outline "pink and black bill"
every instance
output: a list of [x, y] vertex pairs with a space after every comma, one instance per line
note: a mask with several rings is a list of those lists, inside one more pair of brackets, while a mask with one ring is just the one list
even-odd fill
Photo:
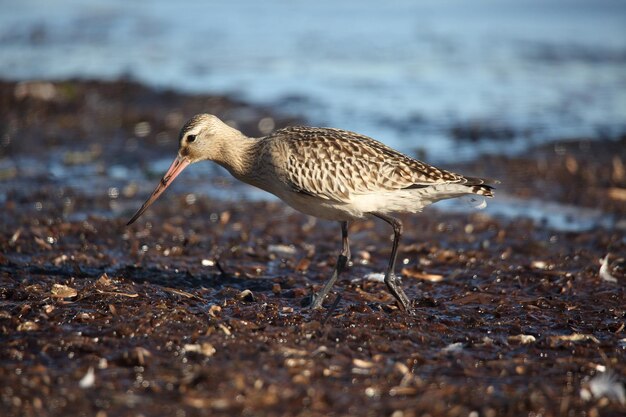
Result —
[[147, 209], [165, 190], [174, 180], [190, 163], [188, 159], [184, 158], [179, 155], [173, 162], [151, 195], [141, 207], [133, 216], [126, 225], [134, 223]]

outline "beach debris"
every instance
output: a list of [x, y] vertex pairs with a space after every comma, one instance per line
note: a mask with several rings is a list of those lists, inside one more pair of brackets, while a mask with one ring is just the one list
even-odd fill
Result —
[[405, 276], [426, 281], [434, 282], [438, 282], [443, 280], [444, 276], [440, 274], [432, 274], [423, 272], [418, 270], [414, 268], [403, 268], [401, 272], [403, 276]]
[[522, 344], [527, 344], [536, 342], [536, 338], [532, 335], [520, 334], [518, 335], [513, 335], [508, 337], [508, 341], [511, 342], [518, 342]]
[[230, 336], [232, 333], [228, 327], [222, 323], [219, 323], [218, 326], [224, 333], [226, 336]]
[[58, 298], [69, 298], [76, 297], [78, 294], [77, 290], [68, 286], [61, 284], [53, 284], [51, 291], [52, 296]]
[[13, 234], [10, 239], [9, 241], [10, 245], [15, 245], [15, 244], [18, 240], [22, 232], [22, 228], [20, 226]]
[[254, 302], [257, 300], [256, 299], [252, 291], [248, 289], [245, 289], [238, 294], [237, 298], [242, 301], [249, 302]]
[[357, 367], [362, 368], [368, 369], [374, 367], [374, 363], [373, 362], [357, 358], [354, 358], [352, 362], [353, 362], [353, 365]]
[[363, 277], [363, 280], [377, 282], [384, 282], [384, 274], [379, 272], [370, 272]]
[[216, 352], [216, 348], [212, 344], [207, 342], [205, 342], [198, 344], [185, 344], [183, 348], [185, 352], [195, 352], [203, 355], [207, 357], [213, 356]]
[[85, 389], [89, 388], [93, 386], [95, 382], [95, 377], [94, 368], [90, 366], [84, 376], [80, 379], [79, 383], [79, 387]]
[[191, 298], [201, 300], [203, 299], [193, 294], [186, 291], [181, 290], [174, 288], [167, 287], [163, 287], [163, 290], [169, 293], [181, 296], [187, 298]]
[[17, 330], [25, 332], [30, 331], [34, 331], [39, 330], [39, 325], [36, 323], [32, 321], [25, 321], [17, 326]]
[[444, 353], [458, 353], [464, 350], [464, 344], [461, 342], [455, 342], [457, 343], [452, 343], [448, 345], [441, 350]]
[[294, 256], [297, 252], [296, 248], [292, 245], [278, 244], [272, 244], [268, 245], [268, 251], [282, 257], [289, 257]]
[[114, 291], [103, 291], [99, 289], [97, 289], [97, 293], [115, 296], [121, 296], [130, 298], [134, 298], [139, 297], [139, 294], [135, 293], [126, 293]]
[[218, 316], [222, 309], [221, 306], [220, 306], [216, 304], [212, 304], [208, 309], [208, 312], [210, 316], [215, 318], [216, 317]]
[[605, 257], [600, 260], [601, 265], [599, 271], [599, 275], [601, 279], [608, 282], [617, 283], [617, 278], [616, 278], [610, 273], [609, 269], [609, 265], [608, 258], [609, 260], [609, 255], [608, 253]]
[[621, 381], [617, 375], [610, 371], [599, 373], [590, 380], [587, 385], [581, 388], [580, 393], [580, 397], [585, 401], [589, 401], [593, 399], [607, 398], [608, 400], [618, 402], [622, 405], [626, 405], [626, 393], [623, 382]]
[[551, 336], [550, 338], [551, 344], [555, 344], [562, 341], [573, 342], [587, 341], [591, 341], [599, 344], [600, 342], [595, 336], [588, 334], [576, 333], [572, 333], [574, 334]]

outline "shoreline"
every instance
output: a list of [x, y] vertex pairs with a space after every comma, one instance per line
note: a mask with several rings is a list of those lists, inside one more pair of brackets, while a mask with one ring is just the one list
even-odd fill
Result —
[[[119, 190], [125, 188], [127, 197], [136, 195], [132, 190], [145, 192], [162, 173], [175, 153], [178, 130], [186, 118], [198, 112], [214, 112], [253, 138], [287, 125], [303, 123], [303, 118], [274, 113], [270, 108], [254, 106], [225, 96], [191, 95], [164, 89], [152, 89], [132, 81], [122, 80], [114, 82], [69, 80], [61, 82], [44, 81], [29, 83], [0, 81], [0, 91], [5, 99], [3, 106], [4, 124], [9, 127], [1, 148], [4, 163], [0, 164], [0, 179], [25, 179], [50, 175], [63, 185], [69, 182], [78, 188], [78, 192], [87, 192], [105, 186], [107, 181]], [[526, 154], [518, 156], [484, 154], [470, 161], [441, 165], [446, 169], [500, 180], [496, 192], [506, 194], [507, 199], [545, 201], [585, 210], [596, 209], [618, 218], [626, 214], [626, 136], [607, 139], [565, 139], [531, 148]], [[218, 197], [226, 196], [262, 198], [262, 194], [240, 184], [218, 168], [207, 165], [181, 177], [173, 186], [174, 193], [185, 189], [207, 195], [214, 189]], [[27, 151], [45, 145], [55, 152], [44, 157], [42, 167], [19, 171], [18, 160], [32, 155]], [[21, 129], [19, 139], [12, 141], [12, 130]], [[76, 175], [82, 175], [86, 184], [75, 181]], [[537, 201], [532, 201], [533, 210], [537, 211]], [[533, 217], [542, 217], [540, 209]], [[36, 166], [30, 158], [25, 162]], [[31, 186], [27, 183], [21, 185], [27, 189]], [[67, 117], [70, 110], [75, 117]], [[36, 122], [26, 126], [27, 120]], [[44, 117], [39, 125], [37, 119]]]

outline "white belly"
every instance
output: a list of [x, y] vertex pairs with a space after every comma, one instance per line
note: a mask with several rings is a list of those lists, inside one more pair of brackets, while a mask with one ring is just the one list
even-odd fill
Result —
[[362, 210], [358, 210], [353, 204], [333, 201], [319, 198], [299, 193], [289, 192], [282, 195], [276, 195], [286, 203], [295, 209], [303, 213], [323, 219], [339, 221], [351, 221], [364, 218], [367, 215]]
[[275, 194], [292, 207], [306, 214], [329, 220], [348, 221], [366, 218], [369, 213], [376, 213], [389, 214], [401, 212], [416, 213], [421, 211], [427, 206], [443, 199], [455, 198], [467, 194], [471, 194], [470, 187], [454, 184], [439, 184], [420, 189], [385, 191], [368, 194], [351, 195], [347, 201], [339, 202], [293, 192], [285, 192]]

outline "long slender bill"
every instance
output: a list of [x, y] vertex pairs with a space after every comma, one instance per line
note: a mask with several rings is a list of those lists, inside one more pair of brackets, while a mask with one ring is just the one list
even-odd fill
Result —
[[185, 168], [190, 164], [189, 160], [180, 156], [178, 156], [173, 162], [150, 197], [147, 200], [128, 222], [127, 225], [129, 225], [136, 221], [145, 211], [164, 191]]

